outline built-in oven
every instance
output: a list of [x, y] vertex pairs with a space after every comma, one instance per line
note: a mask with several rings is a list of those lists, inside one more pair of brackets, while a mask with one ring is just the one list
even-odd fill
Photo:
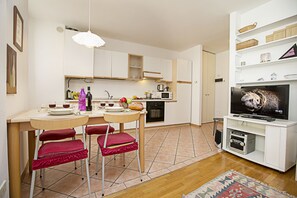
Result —
[[164, 121], [164, 101], [147, 101], [146, 104], [146, 108], [147, 112], [146, 117], [146, 121], [147, 123], [152, 122], [157, 122]]

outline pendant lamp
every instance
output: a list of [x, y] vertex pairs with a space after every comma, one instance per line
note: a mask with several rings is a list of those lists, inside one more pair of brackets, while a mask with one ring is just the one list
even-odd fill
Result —
[[85, 45], [85, 46], [90, 48], [95, 47], [100, 47], [104, 45], [105, 43], [105, 41], [97, 35], [91, 32], [90, 29], [90, 24], [91, 6], [91, 0], [89, 0], [89, 30], [86, 32], [80, 32], [73, 36], [72, 39], [77, 43], [81, 45]]

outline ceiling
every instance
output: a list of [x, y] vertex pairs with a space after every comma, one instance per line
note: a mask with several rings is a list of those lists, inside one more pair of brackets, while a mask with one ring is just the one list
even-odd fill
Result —
[[[182, 51], [202, 43], [204, 49], [215, 53], [228, 50], [229, 24], [229, 13], [239, 10], [244, 11], [262, 4], [269, 0], [168, 0], [91, 0], [91, 31], [101, 36], [116, 39], [148, 45], [176, 51]], [[58, 22], [85, 32], [88, 28], [88, 0], [29, 0], [29, 13], [31, 17], [39, 18]]]

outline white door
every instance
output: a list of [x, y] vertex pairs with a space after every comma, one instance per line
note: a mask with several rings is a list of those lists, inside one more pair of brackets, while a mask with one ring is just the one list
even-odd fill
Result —
[[205, 52], [203, 50], [203, 56], [202, 77], [202, 105], [202, 123], [212, 122], [215, 114], [214, 115], [215, 109], [215, 55], [211, 53]]
[[190, 82], [191, 82], [192, 70], [192, 66], [191, 61], [179, 59], [177, 61], [177, 81]]

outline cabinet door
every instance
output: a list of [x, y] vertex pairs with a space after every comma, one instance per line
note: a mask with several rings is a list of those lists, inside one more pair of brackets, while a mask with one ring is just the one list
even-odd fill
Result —
[[191, 82], [192, 70], [192, 66], [191, 61], [178, 59], [177, 62], [177, 81], [182, 81]]
[[164, 59], [159, 60], [161, 61], [162, 71], [163, 79], [161, 80], [168, 81], [172, 81], [172, 60]]
[[111, 66], [112, 68], [111, 61], [112, 54], [110, 51], [98, 49], [95, 49], [94, 66], [94, 76], [97, 77], [111, 77]]
[[87, 48], [86, 46], [80, 45], [76, 43], [72, 40], [72, 36], [73, 36], [78, 33], [77, 31], [73, 31], [65, 29], [64, 46], [64, 75], [72, 76], [87, 77], [93, 77], [93, 73], [94, 53], [94, 49], [92, 48]]
[[280, 161], [281, 143], [281, 135], [285, 136], [286, 135], [285, 133], [283, 134], [281, 133], [281, 129], [280, 127], [266, 126], [265, 141], [265, 162], [268, 164], [270, 164], [276, 167], [279, 167], [280, 165]]
[[122, 78], [127, 79], [128, 77], [128, 53], [118, 52], [113, 51], [112, 54], [112, 69], [111, 76], [115, 78]]
[[160, 60], [159, 58], [149, 57], [145, 57], [147, 56], [143, 57], [143, 71], [158, 72], [162, 73], [161, 72], [161, 65]]
[[176, 124], [180, 123], [179, 116], [180, 118], [178, 111], [178, 103], [176, 102], [165, 102], [165, 124], [169, 125], [170, 124]]
[[179, 83], [177, 85], [177, 101], [178, 107], [179, 123], [190, 123], [191, 121], [191, 84]]

